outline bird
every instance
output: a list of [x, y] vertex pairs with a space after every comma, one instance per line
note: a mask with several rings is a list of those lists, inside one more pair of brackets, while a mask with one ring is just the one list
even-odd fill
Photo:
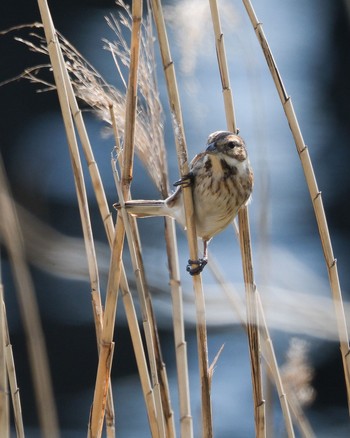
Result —
[[[133, 200], [125, 202], [126, 211], [130, 214], [137, 217], [164, 216], [169, 216], [175, 219], [182, 227], [186, 229], [186, 221], [183, 200], [183, 187], [191, 187], [193, 200], [195, 223], [197, 235], [203, 242], [203, 257], [197, 260], [188, 260], [187, 271], [192, 275], [197, 275], [202, 272], [208, 260], [208, 245], [211, 239], [226, 228], [233, 220], [241, 207], [247, 204], [252, 194], [254, 179], [244, 140], [237, 134], [227, 131], [215, 131], [208, 136], [206, 147], [204, 151], [196, 155], [191, 162], [189, 168], [190, 172], [174, 184], [176, 191], [164, 200]], [[121, 208], [119, 203], [116, 208]]]

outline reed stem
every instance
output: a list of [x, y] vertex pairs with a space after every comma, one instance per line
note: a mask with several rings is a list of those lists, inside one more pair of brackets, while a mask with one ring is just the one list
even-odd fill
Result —
[[297, 151], [301, 161], [314, 210], [319, 232], [330, 283], [335, 311], [345, 378], [349, 414], [350, 412], [350, 353], [348, 332], [337, 268], [337, 263], [333, 253], [332, 245], [322, 199], [321, 192], [319, 191], [312, 164], [308, 149], [304, 141], [294, 110], [291, 98], [287, 93], [280, 74], [270, 48], [264, 33], [263, 28], [256, 15], [250, 0], [242, 0], [262, 49], [278, 93], [295, 142]]
[[[239, 231], [243, 272], [246, 294], [247, 320], [247, 328], [249, 347], [253, 393], [256, 437], [266, 437], [265, 412], [265, 403], [263, 397], [263, 387], [261, 367], [261, 355], [258, 320], [258, 315], [252, 258], [248, 212], [247, 206], [242, 206], [238, 213]], [[227, 129], [237, 132], [232, 93], [230, 87], [229, 76], [226, 58], [223, 35], [221, 27], [217, 3], [217, 0], [209, 0], [215, 37], [217, 57], [222, 86], [227, 125]]]
[[[188, 175], [189, 171], [188, 157], [181, 109], [174, 66], [171, 56], [170, 51], [162, 8], [160, 0], [152, 0], [152, 9], [156, 27], [167, 87], [169, 104], [172, 117], [179, 169], [181, 177]], [[201, 275], [196, 275], [192, 277], [195, 296], [197, 324], [196, 323], [199, 367], [201, 387], [202, 417], [202, 433], [204, 438], [211, 438], [213, 435], [210, 387], [211, 385], [209, 372], [206, 321], [205, 314], [205, 302]], [[190, 260], [198, 260], [198, 255], [197, 238], [194, 219], [194, 213], [191, 188], [186, 186], [183, 190], [184, 206], [186, 219], [187, 237], [188, 241]]]

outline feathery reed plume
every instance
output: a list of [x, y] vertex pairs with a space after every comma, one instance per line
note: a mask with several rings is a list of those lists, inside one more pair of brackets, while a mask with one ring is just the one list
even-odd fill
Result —
[[310, 424], [303, 412], [303, 408], [312, 404], [317, 394], [311, 384], [314, 375], [314, 371], [308, 360], [308, 354], [309, 346], [308, 342], [302, 339], [294, 337], [290, 341], [289, 349], [286, 354], [286, 362], [281, 368], [281, 374], [288, 398], [292, 413], [298, 425], [303, 436], [310, 438], [315, 436]]
[[289, 349], [286, 354], [286, 362], [281, 368], [281, 374], [286, 386], [293, 389], [296, 396], [300, 404], [305, 407], [311, 404], [314, 400], [316, 396], [314, 388], [311, 385], [314, 373], [312, 366], [309, 364], [307, 356], [308, 354], [309, 346], [308, 342], [299, 338], [293, 337], [290, 341]]
[[[142, 35], [140, 45], [140, 67], [138, 77], [139, 90], [142, 98], [138, 100], [137, 115], [135, 123], [135, 136], [134, 140], [136, 153], [144, 164], [154, 183], [163, 195], [167, 193], [168, 187], [166, 157], [166, 152], [164, 144], [162, 107], [160, 102], [155, 71], [155, 55], [153, 49], [153, 41], [151, 19], [148, 15], [146, 21], [142, 27]], [[112, 103], [120, 138], [124, 137], [126, 95], [124, 90], [120, 90], [106, 82], [100, 74], [63, 35], [56, 31], [73, 88], [76, 96], [93, 109], [97, 116], [111, 127], [112, 124], [109, 107]], [[118, 60], [128, 68], [130, 61], [130, 51], [127, 43], [123, 35], [123, 28], [131, 30], [131, 14], [128, 7], [122, 2], [118, 2], [125, 8], [126, 15], [120, 11], [118, 20], [112, 15], [106, 18], [107, 23], [116, 35], [116, 41], [112, 42], [104, 39], [104, 47], [111, 52], [122, 79], [121, 70], [118, 66]], [[26, 69], [22, 74], [12, 80], [24, 78], [35, 84], [45, 86], [40, 91], [56, 90], [56, 85], [47, 81], [41, 73], [46, 69], [51, 70], [51, 64], [41, 64]], [[44, 37], [31, 31], [27, 39], [15, 37], [18, 42], [24, 43], [32, 51], [46, 55], [48, 55]], [[35, 23], [27, 27], [41, 28], [41, 24]]]

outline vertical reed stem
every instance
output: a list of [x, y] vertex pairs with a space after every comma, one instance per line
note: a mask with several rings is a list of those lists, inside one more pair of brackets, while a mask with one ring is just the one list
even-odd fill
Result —
[[[246, 293], [247, 319], [247, 328], [250, 356], [253, 391], [255, 424], [256, 436], [260, 438], [266, 436], [265, 414], [265, 403], [263, 397], [263, 389], [261, 366], [261, 356], [258, 321], [258, 314], [256, 296], [256, 288], [254, 282], [254, 278], [251, 249], [248, 210], [246, 206], [243, 206], [238, 213], [240, 242], [244, 280]], [[227, 125], [228, 129], [237, 132], [234, 110], [233, 99], [230, 87], [229, 76], [225, 51], [223, 34], [221, 28], [217, 2], [216, 0], [209, 0], [215, 37], [217, 56], [219, 69], [222, 85]]]
[[[162, 8], [160, 0], [152, 0], [152, 9], [157, 31], [164, 71], [167, 85], [169, 105], [173, 119], [173, 123], [179, 170], [182, 177], [189, 173], [188, 157], [180, 103], [175, 72], [174, 64], [171, 57], [166, 30]], [[201, 388], [202, 414], [202, 431], [203, 437], [210, 438], [213, 436], [211, 403], [210, 390], [211, 392], [208, 362], [207, 336], [205, 312], [205, 301], [203, 291], [201, 275], [196, 275], [192, 277], [193, 279], [193, 286], [195, 295], [197, 324], [197, 336], [198, 354]], [[191, 187], [186, 187], [183, 192], [190, 260], [198, 260], [198, 255], [197, 238], [195, 229], [194, 214]]]
[[243, 0], [243, 2], [264, 54], [278, 93], [294, 139], [304, 172], [307, 184], [310, 194], [318, 227], [328, 273], [335, 311], [345, 378], [347, 394], [348, 408], [350, 413], [350, 354], [348, 333], [339, 280], [336, 260], [334, 256], [327, 222], [324, 210], [321, 194], [318, 188], [310, 156], [302, 135], [300, 129], [293, 107], [291, 98], [287, 93], [262, 27], [262, 25], [258, 20], [250, 0]]

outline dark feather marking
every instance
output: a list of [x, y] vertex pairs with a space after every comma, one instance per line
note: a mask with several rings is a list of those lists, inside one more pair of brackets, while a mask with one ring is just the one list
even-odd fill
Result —
[[238, 171], [236, 166], [232, 166], [227, 163], [226, 160], [222, 159], [221, 158], [220, 162], [224, 175], [224, 179], [232, 177], [236, 175]]
[[205, 163], [205, 169], [207, 172], [211, 170], [212, 168], [212, 162], [210, 158], [207, 158], [206, 162]]

